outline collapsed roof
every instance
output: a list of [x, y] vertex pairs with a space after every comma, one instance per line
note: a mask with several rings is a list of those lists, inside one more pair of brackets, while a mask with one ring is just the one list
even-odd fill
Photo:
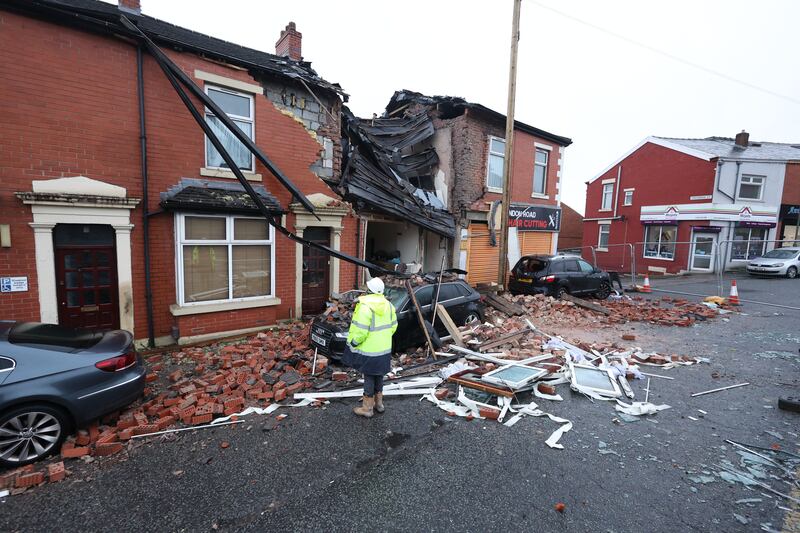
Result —
[[[259, 210], [255, 203], [240, 184], [189, 178], [183, 178], [180, 183], [172, 187], [166, 192], [161, 193], [161, 200], [160, 205], [166, 210], [181, 210], [215, 212], [230, 212], [254, 215], [258, 214]], [[253, 188], [271, 212], [277, 215], [284, 213], [276, 198], [262, 186], [256, 184]]]
[[433, 173], [438, 163], [437, 152], [427, 144], [434, 134], [433, 122], [425, 113], [406, 117], [365, 120], [357, 118], [345, 107], [342, 124], [343, 134], [353, 146], [339, 185], [344, 198], [360, 207], [401, 218], [421, 227], [449, 238], [455, 237], [455, 221], [433, 189]]
[[[505, 123], [506, 119], [505, 115], [482, 105], [478, 103], [468, 102], [465, 98], [449, 96], [427, 96], [417, 92], [406, 90], [395, 91], [386, 107], [386, 115], [391, 116], [401, 112], [412, 104], [418, 104], [430, 107], [435, 107], [442, 119], [454, 118], [463, 114], [468, 109], [485, 113], [494, 119]], [[573, 141], [569, 138], [557, 135], [516, 120], [514, 124], [515, 129], [543, 138], [562, 146], [569, 146]]]

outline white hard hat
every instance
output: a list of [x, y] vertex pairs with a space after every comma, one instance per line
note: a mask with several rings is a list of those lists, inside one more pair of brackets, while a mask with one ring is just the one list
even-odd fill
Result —
[[379, 294], [383, 294], [384, 290], [384, 284], [382, 280], [378, 277], [372, 277], [367, 283], [367, 287], [371, 293]]

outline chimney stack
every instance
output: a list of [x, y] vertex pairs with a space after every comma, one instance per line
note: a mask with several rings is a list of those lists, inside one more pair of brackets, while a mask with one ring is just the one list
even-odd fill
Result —
[[296, 61], [302, 61], [301, 43], [302, 39], [302, 34], [296, 30], [296, 26], [294, 22], [289, 22], [285, 29], [281, 31], [280, 37], [275, 46], [276, 48], [276, 55], [286, 57]]
[[120, 10], [137, 15], [141, 15], [141, 9], [140, 0], [118, 0], [118, 6]]
[[735, 136], [735, 143], [737, 146], [745, 148], [749, 146], [749, 133], [743, 130]]

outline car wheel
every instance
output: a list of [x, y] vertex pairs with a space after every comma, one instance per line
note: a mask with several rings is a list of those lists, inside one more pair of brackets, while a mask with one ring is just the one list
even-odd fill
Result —
[[467, 325], [476, 320], [481, 323], [483, 319], [479, 312], [475, 311], [470, 311], [466, 316], [462, 325]]
[[569, 294], [570, 293], [568, 289], [564, 286], [560, 286], [556, 293], [556, 297], [560, 299], [565, 295]]
[[601, 282], [600, 287], [595, 293], [595, 297], [599, 299], [604, 300], [608, 298], [611, 293], [611, 286], [606, 282]]
[[793, 266], [792, 266], [787, 269], [786, 277], [790, 279], [794, 279], [798, 276], [798, 271], [797, 267]]
[[39, 460], [58, 451], [66, 435], [68, 418], [62, 411], [45, 404], [32, 404], [12, 409], [0, 416], [0, 465], [12, 467], [25, 465]]

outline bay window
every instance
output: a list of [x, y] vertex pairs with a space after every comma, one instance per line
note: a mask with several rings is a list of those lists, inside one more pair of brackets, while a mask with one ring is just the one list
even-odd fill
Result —
[[274, 229], [262, 218], [252, 218], [232, 216], [200, 215], [178, 214], [177, 219], [178, 300], [180, 305], [213, 302], [221, 302], [272, 296], [274, 292]]
[[677, 226], [668, 226], [653, 225], [645, 227], [644, 248], [644, 257], [649, 258], [673, 260], [675, 252], [675, 243], [677, 239]]
[[734, 230], [733, 242], [731, 246], [731, 260], [749, 260], [763, 255], [765, 251], [767, 232], [767, 228], [736, 227]]
[[[218, 87], [206, 86], [206, 92], [209, 97], [249, 138], [253, 140], [254, 122], [254, 100], [253, 95]], [[254, 157], [244, 144], [235, 137], [210, 110], [206, 109], [205, 118], [207, 123], [241, 170], [254, 171]], [[206, 168], [228, 168], [222, 157], [207, 137], [206, 140]]]

